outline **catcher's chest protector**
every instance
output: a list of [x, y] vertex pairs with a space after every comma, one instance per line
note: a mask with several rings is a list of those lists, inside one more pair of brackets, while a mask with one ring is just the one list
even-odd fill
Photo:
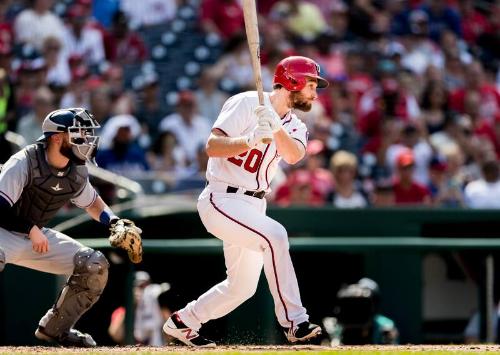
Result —
[[28, 183], [24, 188], [22, 193], [19, 199], [14, 206], [17, 215], [22, 217], [39, 227], [44, 227], [63, 205], [64, 205], [72, 198], [78, 195], [84, 189], [88, 176], [88, 172], [85, 165], [78, 165], [70, 161], [69, 166], [64, 170], [59, 171], [49, 166], [45, 157], [45, 148], [43, 142], [25, 147], [25, 152], [28, 158], [29, 174]]

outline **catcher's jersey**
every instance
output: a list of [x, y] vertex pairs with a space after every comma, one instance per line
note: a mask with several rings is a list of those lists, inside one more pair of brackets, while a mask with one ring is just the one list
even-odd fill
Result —
[[[2, 167], [0, 175], [0, 194], [12, 207], [20, 198], [24, 188], [28, 184], [30, 171], [28, 161], [24, 151], [20, 151], [12, 156]], [[87, 179], [86, 184], [79, 195], [72, 198], [70, 202], [81, 208], [87, 208], [95, 201], [97, 194], [94, 188]], [[62, 183], [51, 187], [56, 193], [64, 188]], [[60, 169], [61, 176], [64, 175], [66, 169]]]
[[[222, 182], [235, 187], [241, 187], [247, 190], [270, 190], [270, 184], [276, 173], [281, 156], [277, 152], [275, 141], [268, 145], [261, 143], [239, 156], [228, 158], [209, 158], [206, 176], [209, 182]], [[258, 104], [258, 98], [256, 90], [238, 94], [228, 99], [225, 103], [212, 129], [218, 129], [229, 137], [240, 137], [248, 134], [256, 127], [258, 119], [254, 112]], [[307, 126], [290, 111], [281, 119], [283, 126], [291, 136], [306, 147], [307, 143]], [[264, 100], [266, 105], [271, 106], [269, 93], [264, 93]]]

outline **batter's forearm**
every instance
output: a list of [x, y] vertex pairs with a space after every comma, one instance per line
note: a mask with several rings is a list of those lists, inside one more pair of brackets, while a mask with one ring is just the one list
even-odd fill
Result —
[[301, 142], [293, 138], [283, 129], [274, 134], [274, 139], [276, 143], [278, 153], [279, 153], [288, 164], [295, 164], [303, 158], [305, 154], [305, 148]]
[[249, 150], [250, 148], [247, 142], [247, 137], [234, 137], [215, 136], [211, 136], [208, 141], [206, 147], [206, 152], [209, 157], [224, 157], [222, 158], [232, 157], [236, 156]]

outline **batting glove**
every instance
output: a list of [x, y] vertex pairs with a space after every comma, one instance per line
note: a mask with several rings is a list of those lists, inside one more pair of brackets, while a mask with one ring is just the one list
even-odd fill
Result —
[[273, 138], [273, 132], [268, 123], [259, 123], [246, 137], [247, 141], [247, 145], [251, 148], [255, 147], [257, 145], [266, 139], [272, 140]]
[[272, 107], [266, 106], [264, 105], [260, 105], [255, 108], [254, 112], [258, 119], [259, 124], [264, 124], [265, 123], [269, 124], [273, 133], [278, 132], [282, 127], [281, 120], [277, 113], [276, 113]]

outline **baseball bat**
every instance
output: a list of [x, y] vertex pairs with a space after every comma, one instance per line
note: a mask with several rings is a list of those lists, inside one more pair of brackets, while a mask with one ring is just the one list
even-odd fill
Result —
[[[264, 105], [264, 100], [261, 69], [260, 56], [260, 42], [258, 24], [256, 6], [255, 0], [243, 0], [243, 8], [245, 27], [251, 59], [258, 97], [259, 105]], [[270, 144], [273, 139], [262, 139], [262, 143], [266, 144]]]

